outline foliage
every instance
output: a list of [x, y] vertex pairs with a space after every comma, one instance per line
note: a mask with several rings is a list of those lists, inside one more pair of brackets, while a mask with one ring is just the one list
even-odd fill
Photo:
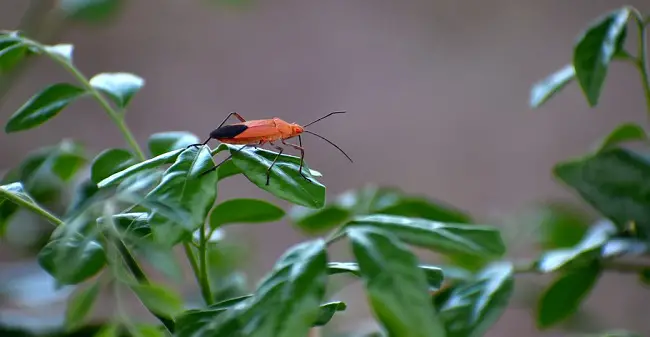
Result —
[[[274, 152], [222, 144], [214, 148], [189, 146], [200, 139], [192, 133], [175, 131], [155, 133], [148, 139], [148, 152], [143, 151], [127, 126], [125, 112], [145, 84], [144, 78], [126, 72], [97, 74], [89, 78], [74, 65], [72, 44], [44, 45], [14, 30], [0, 34], [0, 69], [8, 70], [25, 57], [48, 57], [72, 75], [73, 83], [63, 82], [50, 85], [28, 99], [5, 123], [6, 133], [29, 132], [65, 112], [67, 107], [82, 99], [94, 99], [124, 136], [128, 148], [110, 148], [90, 157], [78, 143], [69, 139], [34, 152], [3, 177], [0, 188], [0, 235], [5, 231], [21, 208], [40, 216], [55, 227], [46, 243], [40, 249], [37, 262], [60, 285], [78, 286], [66, 312], [65, 328], [73, 332], [82, 329], [102, 288], [129, 289], [161, 324], [134, 324], [120, 314], [98, 334], [111, 336], [124, 329], [132, 335], [301, 337], [344, 313], [348, 304], [330, 299], [327, 290], [333, 279], [349, 274], [363, 283], [368, 303], [381, 329], [375, 335], [407, 337], [483, 336], [502, 315], [511, 301], [517, 275], [524, 273], [553, 274], [555, 279], [538, 298], [537, 320], [540, 330], [556, 326], [575, 314], [603, 273], [613, 271], [635, 273], [646, 280], [648, 266], [626, 262], [623, 258], [646, 254], [650, 238], [650, 201], [645, 184], [650, 179], [650, 163], [647, 154], [622, 147], [625, 142], [648, 140], [644, 127], [628, 122], [617, 127], [586, 156], [557, 164], [552, 173], [603, 217], [586, 229], [575, 227], [576, 217], [560, 212], [542, 245], [539, 257], [523, 263], [509, 261], [505, 241], [498, 227], [480, 223], [464, 211], [440, 201], [412, 195], [396, 188], [368, 186], [346, 192], [327, 203], [325, 186], [316, 179], [322, 175], [305, 164], [310, 183], [299, 174], [300, 158], [282, 154], [271, 170]], [[593, 22], [577, 40], [571, 63], [532, 87], [530, 105], [536, 109], [576, 79], [590, 106], [597, 106], [611, 62], [629, 62], [639, 69], [650, 114], [650, 85], [647, 74], [645, 28], [650, 21], [633, 8], [626, 6], [611, 12]], [[314, 237], [288, 248], [268, 274], [249, 289], [221, 232], [227, 225], [271, 223], [287, 216], [298, 229]], [[169, 285], [150, 282], [140, 265], [145, 260], [172, 279], [181, 275], [170, 249], [182, 246], [201, 292], [203, 304], [193, 306]], [[296, 205], [288, 214], [272, 202], [246, 198], [218, 201], [218, 183], [227, 178], [241, 175], [272, 196]], [[73, 18], [102, 19], [105, 12], [117, 10], [121, 1], [61, 1], [61, 5]], [[91, 173], [75, 188], [72, 200], [61, 213], [46, 210], [85, 168]], [[635, 22], [640, 33], [638, 54], [634, 57], [625, 48], [629, 20]], [[447, 265], [424, 265], [411, 248], [415, 246], [439, 254], [447, 261]], [[354, 261], [338, 261], [330, 255], [331, 245], [344, 239]], [[213, 156], [226, 150], [233, 156], [211, 174], [201, 175], [215, 164]], [[573, 233], [569, 240], [557, 234], [566, 229]], [[271, 183], [266, 185], [266, 173], [270, 168]]]

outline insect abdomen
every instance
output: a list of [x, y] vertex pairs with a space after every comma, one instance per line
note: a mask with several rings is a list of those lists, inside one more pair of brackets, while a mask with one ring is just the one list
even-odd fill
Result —
[[241, 124], [236, 124], [234, 125], [226, 125], [214, 130], [210, 133], [210, 137], [218, 140], [223, 139], [230, 139], [234, 138], [242, 133], [249, 128], [248, 126]]

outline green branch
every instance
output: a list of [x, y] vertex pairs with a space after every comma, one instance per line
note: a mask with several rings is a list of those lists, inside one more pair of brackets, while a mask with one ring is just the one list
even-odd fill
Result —
[[21, 198], [3, 189], [0, 189], [0, 199], [4, 198], [18, 205], [31, 211], [44, 218], [56, 226], [60, 226], [64, 224], [64, 222], [56, 216], [51, 213], [32, 201]]

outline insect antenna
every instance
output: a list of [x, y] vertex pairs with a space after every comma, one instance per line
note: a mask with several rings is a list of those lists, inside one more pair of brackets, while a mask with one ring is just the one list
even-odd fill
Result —
[[306, 130], [303, 131], [305, 132], [314, 135], [326, 141], [330, 144], [336, 148], [342, 153], [353, 163], [353, 160], [338, 146], [331, 141], [322, 136], [319, 135], [313, 132]]
[[336, 114], [346, 113], [346, 111], [334, 111], [336, 112], [332, 112], [322, 117], [303, 126], [303, 128], [306, 128], [308, 126], [313, 124], [330, 116]]

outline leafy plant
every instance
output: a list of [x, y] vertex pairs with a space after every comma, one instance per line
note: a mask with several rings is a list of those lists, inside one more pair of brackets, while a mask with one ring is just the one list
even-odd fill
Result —
[[[0, 34], [0, 69], [10, 69], [25, 57], [47, 57], [67, 71], [75, 81], [56, 83], [31, 96], [5, 123], [5, 133], [27, 132], [52, 119], [80, 99], [94, 99], [123, 136], [128, 148], [109, 148], [89, 157], [79, 143], [68, 140], [35, 152], [6, 174], [0, 187], [0, 234], [9, 226], [20, 208], [40, 216], [54, 227], [38, 254], [38, 264], [61, 285], [78, 286], [67, 308], [65, 328], [72, 332], [82, 328], [100, 291], [110, 286], [117, 292], [129, 289], [159, 322], [158, 326], [131, 322], [117, 296], [119, 314], [97, 335], [199, 336], [247, 336], [302, 337], [315, 332], [346, 310], [348, 304], [328, 298], [333, 279], [348, 275], [362, 282], [371, 311], [382, 329], [372, 335], [408, 337], [483, 336], [510, 304], [517, 274], [554, 274], [556, 278], [540, 296], [536, 312], [539, 329], [559, 325], [574, 314], [604, 272], [636, 273], [646, 279], [650, 265], [625, 258], [646, 256], [650, 239], [650, 219], [647, 181], [650, 176], [648, 155], [622, 147], [625, 141], [648, 141], [645, 129], [631, 122], [620, 125], [586, 156], [557, 164], [553, 174], [601, 214], [601, 219], [586, 228], [574, 224], [584, 220], [564, 213], [554, 221], [538, 258], [517, 263], [506, 258], [506, 244], [498, 227], [479, 223], [464, 211], [442, 202], [409, 194], [396, 188], [368, 186], [345, 192], [327, 204], [326, 187], [315, 179], [322, 175], [305, 164], [310, 183], [299, 174], [299, 158], [283, 154], [271, 171], [271, 185], [264, 184], [274, 152], [222, 144], [213, 149], [188, 147], [200, 140], [190, 132], [172, 131], [152, 134], [145, 152], [135, 140], [126, 121], [126, 109], [146, 83], [141, 77], [127, 72], [97, 74], [89, 78], [74, 65], [72, 44], [45, 45], [15, 30]], [[645, 29], [650, 20], [628, 5], [595, 20], [578, 39], [571, 64], [533, 86], [530, 105], [537, 108], [575, 79], [591, 107], [598, 103], [611, 61], [629, 62], [639, 69], [650, 114], [650, 87], [647, 70]], [[263, 279], [250, 289], [233, 261], [233, 252], [221, 237], [226, 226], [277, 221], [285, 217], [285, 211], [268, 201], [245, 198], [218, 201], [218, 185], [223, 179], [241, 175], [270, 195], [296, 205], [287, 215], [296, 227], [313, 238], [289, 247]], [[180, 273], [171, 250], [181, 245], [200, 289], [202, 304], [194, 305], [167, 285], [152, 283], [139, 265], [145, 260], [171, 278]], [[84, 169], [90, 172], [74, 189], [73, 197], [60, 212], [48, 211], [46, 205], [61, 194]], [[637, 24], [640, 47], [635, 57], [626, 50], [627, 22], [631, 20]], [[423, 264], [410, 247], [418, 247], [441, 255], [446, 263], [438, 265]], [[331, 258], [331, 245], [345, 239], [353, 261], [337, 261]], [[74, 1], [61, 2], [77, 17], [95, 17], [93, 8], [77, 7]], [[215, 164], [212, 156], [225, 151], [233, 155], [212, 174], [200, 175]], [[569, 241], [560, 236], [564, 227], [573, 233]], [[116, 1], [99, 1], [96, 6], [118, 6]]]

